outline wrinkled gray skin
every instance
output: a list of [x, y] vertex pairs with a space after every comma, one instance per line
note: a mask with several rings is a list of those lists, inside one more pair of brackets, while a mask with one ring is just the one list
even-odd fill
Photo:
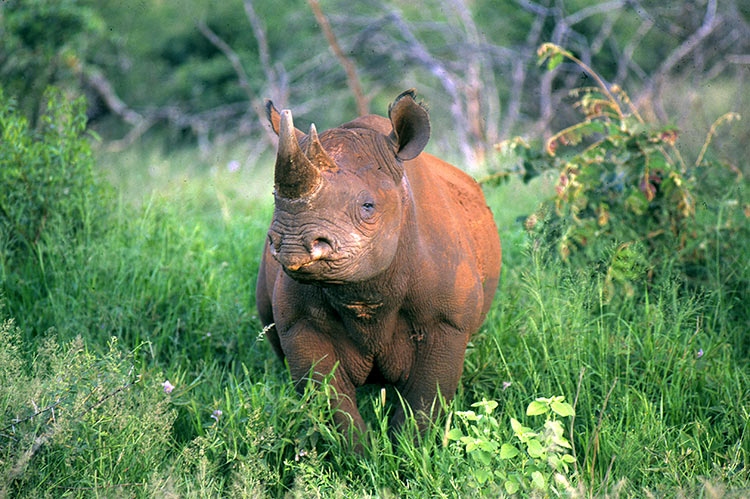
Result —
[[[422, 151], [429, 137], [430, 124], [426, 110], [414, 100], [413, 90], [402, 93], [389, 108], [389, 119], [368, 115], [318, 135], [313, 126], [308, 136], [293, 127], [290, 111], [279, 114], [269, 101], [268, 116], [280, 140], [275, 173], [275, 210], [259, 272], [256, 295], [258, 311], [264, 325], [274, 324], [266, 334], [278, 357], [287, 360], [292, 376], [300, 390], [311, 371], [318, 380], [331, 372], [337, 364], [332, 383], [339, 395], [331, 402], [338, 410], [333, 418], [342, 431], [356, 430], [355, 439], [367, 431], [356, 404], [356, 388], [368, 383], [393, 384], [416, 415], [429, 415], [438, 390], [448, 401], [454, 396], [462, 370], [465, 349], [470, 336], [482, 325], [496, 289], [500, 272], [501, 248], [496, 227], [478, 184], [460, 170]], [[406, 415], [400, 405], [392, 416], [391, 429], [401, 426]]]

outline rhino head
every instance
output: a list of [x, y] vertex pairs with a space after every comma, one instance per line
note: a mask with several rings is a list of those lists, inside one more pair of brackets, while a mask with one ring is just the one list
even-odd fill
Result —
[[270, 252], [288, 275], [299, 281], [335, 284], [365, 281], [385, 271], [391, 264], [397, 252], [403, 220], [404, 203], [408, 196], [404, 180], [404, 162], [419, 156], [429, 139], [430, 127], [427, 111], [414, 100], [414, 90], [400, 94], [389, 107], [390, 131], [384, 118], [368, 116], [318, 134], [313, 123], [307, 135], [295, 128], [291, 111], [287, 110], [278, 113], [271, 102], [267, 102], [267, 112], [273, 128], [280, 138], [274, 172], [275, 211], [268, 236]]

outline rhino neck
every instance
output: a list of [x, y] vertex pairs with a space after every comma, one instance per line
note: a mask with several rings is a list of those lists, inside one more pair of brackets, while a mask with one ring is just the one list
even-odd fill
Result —
[[367, 322], [376, 322], [399, 308], [406, 290], [407, 277], [401, 268], [401, 242], [399, 242], [399, 248], [391, 265], [382, 273], [365, 281], [331, 285], [323, 287], [323, 292], [331, 306], [335, 309], [344, 317], [355, 320]]

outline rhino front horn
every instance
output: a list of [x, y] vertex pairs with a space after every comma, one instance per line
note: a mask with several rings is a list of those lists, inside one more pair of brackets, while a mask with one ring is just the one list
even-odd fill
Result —
[[321, 178], [319, 170], [301, 149], [296, 135], [291, 110], [283, 110], [281, 114], [279, 136], [279, 142], [274, 175], [276, 194], [286, 199], [296, 199], [304, 197], [313, 192], [320, 185]]

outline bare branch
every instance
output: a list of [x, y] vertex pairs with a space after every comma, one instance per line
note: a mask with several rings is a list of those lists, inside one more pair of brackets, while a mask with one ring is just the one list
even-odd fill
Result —
[[[225, 42], [202, 21], [199, 21], [196, 25], [199, 30], [211, 43], [225, 55], [232, 65], [238, 78], [240, 85], [246, 93], [251, 104], [260, 122], [265, 124], [266, 118], [264, 108], [262, 103], [255, 94], [251, 86], [247, 75], [239, 57], [233, 49]], [[277, 139], [268, 127], [264, 127], [266, 137], [272, 145], [275, 145]]]
[[329, 44], [332, 50], [346, 72], [348, 84], [354, 95], [359, 115], [364, 115], [369, 114], [369, 106], [356, 73], [356, 68], [350, 59], [346, 56], [338, 43], [329, 23], [321, 9], [318, 0], [307, 0], [320, 27], [324, 33]]
[[665, 78], [675, 65], [691, 52], [707, 37], [714, 31], [718, 24], [716, 20], [717, 0], [708, 0], [706, 11], [702, 24], [697, 30], [674, 50], [669, 55], [655, 72], [653, 73], [644, 90], [636, 100], [636, 106], [645, 101], [651, 101], [654, 106], [656, 112], [663, 121], [665, 112], [661, 109], [660, 92]]
[[523, 9], [536, 15], [545, 17], [552, 14], [552, 9], [548, 7], [542, 6], [528, 0], [515, 0]]
[[203, 35], [218, 49], [225, 55], [230, 62], [238, 78], [239, 83], [251, 101], [257, 101], [255, 93], [251, 86], [247, 75], [240, 59], [236, 52], [210, 28], [202, 21], [197, 21], [196, 26]]
[[609, 1], [589, 6], [579, 10], [574, 13], [567, 16], [562, 21], [568, 26], [572, 26], [594, 15], [606, 13], [621, 8], [626, 3], [625, 0], [611, 0]]
[[526, 78], [528, 61], [533, 55], [538, 44], [542, 28], [547, 15], [545, 10], [545, 14], [538, 14], [533, 23], [526, 38], [526, 43], [521, 55], [516, 58], [513, 64], [512, 81], [513, 85], [511, 91], [508, 107], [502, 126], [500, 134], [500, 138], [507, 138], [519, 117], [523, 90]]
[[250, 23], [255, 37], [258, 44], [259, 58], [262, 66], [275, 103], [282, 107], [286, 107], [288, 99], [288, 84], [283, 67], [280, 62], [274, 67], [271, 63], [270, 52], [265, 30], [260, 19], [255, 11], [252, 0], [244, 0], [244, 6], [247, 17]]
[[750, 54], [732, 54], [727, 56], [727, 61], [734, 64], [745, 65], [750, 65]]
[[441, 62], [431, 55], [422, 42], [418, 40], [398, 13], [393, 11], [389, 16], [410, 47], [409, 56], [417, 61], [439, 80], [444, 89], [448, 94], [451, 100], [450, 111], [456, 123], [456, 134], [460, 148], [467, 162], [471, 165], [475, 162], [474, 152], [466, 136], [469, 129], [469, 125], [462, 107], [462, 99], [459, 90], [461, 84], [459, 80], [444, 67]]
[[619, 84], [623, 83], [627, 75], [627, 71], [632, 61], [634, 52], [640, 42], [651, 29], [653, 26], [653, 20], [646, 18], [641, 24], [623, 51], [622, 57], [618, 58], [618, 66], [615, 81]]
[[717, 25], [716, 20], [717, 0], [708, 0], [707, 10], [702, 24], [697, 31], [686, 40], [672, 52], [662, 64], [656, 72], [655, 79], [659, 79], [665, 75], [683, 58], [687, 55], [704, 39], [714, 30]]
[[91, 66], [84, 66], [79, 62], [74, 69], [77, 73], [82, 75], [87, 83], [98, 93], [110, 110], [120, 117], [127, 123], [131, 125], [138, 126], [143, 123], [144, 117], [126, 105], [116, 93], [112, 85], [98, 68]]
[[244, 0], [244, 7], [255, 37], [258, 43], [259, 57], [268, 81], [272, 84], [275, 80], [275, 75], [270, 62], [270, 54], [266, 35], [261, 23], [254, 9], [252, 0]]

